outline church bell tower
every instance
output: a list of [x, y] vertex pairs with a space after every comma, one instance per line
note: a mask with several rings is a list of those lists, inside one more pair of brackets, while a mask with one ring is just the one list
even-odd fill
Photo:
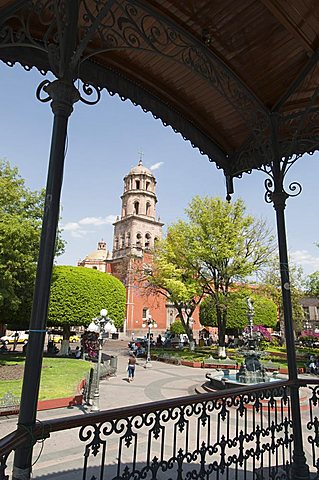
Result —
[[124, 178], [124, 191], [121, 197], [122, 201], [122, 208], [121, 217], [117, 219], [114, 224], [113, 257], [114, 260], [131, 255], [138, 257], [143, 257], [144, 253], [152, 250], [156, 241], [161, 238], [163, 223], [156, 219], [156, 207], [157, 199], [155, 191], [156, 184], [156, 180], [151, 171], [142, 164], [141, 158], [138, 165], [132, 168], [128, 174]]

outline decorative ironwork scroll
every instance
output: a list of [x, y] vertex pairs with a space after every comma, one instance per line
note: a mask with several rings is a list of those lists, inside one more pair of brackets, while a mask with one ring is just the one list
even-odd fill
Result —
[[307, 424], [307, 431], [306, 437], [307, 441], [310, 446], [312, 455], [312, 466], [316, 469], [317, 473], [316, 478], [319, 478], [319, 385], [309, 387], [311, 391], [311, 395], [308, 401], [309, 403], [309, 420]]
[[[271, 113], [254, 94], [214, 52], [210, 47], [210, 40], [214, 32], [214, 28], [199, 40], [147, 2], [136, 0], [96, 0], [92, 2], [85, 0], [37, 0], [27, 2], [14, 13], [10, 12], [0, 20], [0, 57], [11, 66], [17, 60], [28, 70], [35, 64], [42, 74], [50, 69], [57, 78], [82, 79], [84, 93], [95, 91], [97, 102], [102, 88], [107, 88], [111, 95], [115, 90], [124, 101], [127, 97], [147, 111], [151, 111], [155, 118], [160, 118], [164, 125], [170, 125], [195, 147], [208, 154], [212, 160], [218, 159], [218, 164], [224, 168], [226, 175], [233, 177], [272, 162], [271, 134]], [[206, 82], [225, 99], [241, 117], [250, 134], [245, 143], [227, 161], [227, 154], [214, 141], [183, 118], [182, 111], [175, 115], [173, 106], [166, 105], [141, 86], [137, 88], [133, 81], [121, 77], [120, 71], [116, 71], [110, 66], [100, 70], [96, 61], [99, 55], [124, 50], [133, 50], [164, 57], [190, 70]], [[301, 120], [300, 114], [287, 116], [280, 115], [280, 130], [284, 133], [280, 141], [280, 150], [284, 157], [289, 157], [292, 143], [296, 154], [315, 151], [319, 146], [319, 133], [316, 128], [316, 118], [319, 114], [318, 109], [308, 115], [308, 110]], [[72, 46], [68, 40], [70, 25], [77, 28], [77, 42]], [[36, 39], [31, 32], [35, 22], [39, 27], [39, 35]], [[231, 43], [228, 48], [236, 48], [239, 32]], [[82, 101], [87, 102], [87, 95], [82, 95]]]
[[85, 426], [81, 428], [79, 436], [81, 441], [85, 443], [84, 464], [84, 478], [91, 478], [91, 471], [96, 479], [105, 475], [111, 479], [132, 479], [136, 480], [150, 478], [173, 479], [197, 479], [208, 478], [212, 479], [241, 478], [241, 474], [252, 479], [283, 479], [288, 477], [292, 446], [290, 402], [286, 387], [270, 387], [266, 391], [224, 395], [220, 398], [213, 400], [202, 400], [178, 407], [165, 407], [149, 413], [141, 413], [129, 417]]

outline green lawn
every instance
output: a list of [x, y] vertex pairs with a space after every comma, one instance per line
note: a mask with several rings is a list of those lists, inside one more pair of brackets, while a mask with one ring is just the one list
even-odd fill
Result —
[[[43, 360], [39, 399], [40, 400], [68, 397], [74, 395], [77, 391], [77, 387], [82, 379], [84, 378], [92, 366], [89, 362], [77, 359], [52, 357], [45, 357]], [[20, 398], [22, 385], [22, 378], [15, 380], [5, 380], [1, 376], [0, 387], [0, 399], [5, 394], [9, 392]], [[0, 369], [5, 368], [9, 365], [24, 364], [24, 356], [15, 356], [7, 355], [0, 357]]]

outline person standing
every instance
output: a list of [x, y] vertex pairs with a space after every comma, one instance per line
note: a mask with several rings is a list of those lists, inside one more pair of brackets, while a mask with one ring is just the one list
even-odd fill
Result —
[[127, 367], [128, 375], [128, 380], [129, 382], [133, 381], [133, 380], [135, 376], [135, 372], [136, 362], [137, 364], [136, 358], [133, 354], [131, 352], [128, 360], [128, 369]]

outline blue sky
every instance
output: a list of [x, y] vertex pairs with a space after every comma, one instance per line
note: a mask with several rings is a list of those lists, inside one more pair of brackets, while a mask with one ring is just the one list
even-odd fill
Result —
[[[152, 167], [157, 180], [157, 213], [166, 225], [184, 217], [184, 209], [195, 194], [225, 197], [224, 177], [220, 171], [178, 134], [174, 133], [170, 127], [164, 127], [161, 122], [127, 101], [121, 101], [118, 96], [111, 97], [104, 91], [100, 103], [94, 106], [76, 104], [70, 119], [62, 199], [62, 220], [63, 236], [67, 242], [65, 254], [58, 259], [59, 264], [76, 265], [77, 261], [95, 249], [98, 241], [103, 238], [112, 250], [113, 219], [120, 213], [123, 178], [133, 166], [138, 163], [139, 151], [143, 151], [143, 162], [148, 168]], [[31, 189], [39, 189], [45, 186], [52, 124], [52, 114], [49, 104], [42, 104], [35, 97], [36, 88], [43, 78], [36, 70], [27, 72], [18, 66], [11, 68], [0, 63], [0, 157], [9, 160], [11, 164], [18, 167], [21, 175]], [[319, 241], [318, 208], [317, 196], [319, 171], [319, 153], [312, 156], [303, 156], [290, 171], [288, 180], [301, 182], [303, 188], [302, 195], [287, 200], [286, 217], [289, 249], [291, 255], [307, 274], [319, 269], [319, 249], [314, 244]], [[264, 201], [264, 187], [265, 173], [255, 172], [235, 181], [235, 199], [241, 197], [245, 202], [249, 213], [266, 218], [275, 230], [275, 213], [273, 207]]]

